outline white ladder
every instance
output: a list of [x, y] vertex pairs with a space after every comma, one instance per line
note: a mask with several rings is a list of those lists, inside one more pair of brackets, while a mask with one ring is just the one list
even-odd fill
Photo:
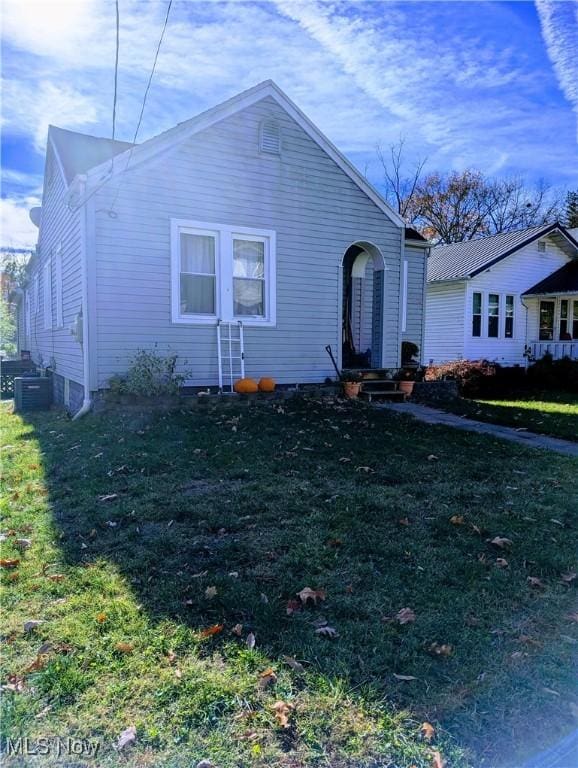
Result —
[[218, 319], [217, 327], [218, 366], [219, 378], [219, 391], [223, 393], [224, 378], [228, 378], [229, 391], [234, 393], [234, 384], [236, 380], [245, 377], [244, 348], [243, 326], [241, 321], [235, 322], [224, 322]]

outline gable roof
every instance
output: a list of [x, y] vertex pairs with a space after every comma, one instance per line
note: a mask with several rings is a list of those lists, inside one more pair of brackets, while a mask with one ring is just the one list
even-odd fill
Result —
[[181, 144], [192, 136], [226, 118], [268, 97], [276, 101], [300, 126], [332, 159], [341, 169], [397, 226], [406, 227], [403, 218], [393, 210], [380, 194], [355, 167], [287, 96], [272, 80], [267, 80], [188, 120], [140, 144], [135, 145], [116, 155], [112, 163], [102, 162], [89, 170], [87, 174], [88, 186], [103, 183], [119, 173], [125, 172], [130, 158], [130, 168], [143, 164]]
[[117, 155], [133, 146], [130, 142], [119, 141], [97, 137], [64, 129], [50, 125], [49, 130], [49, 135], [61, 165], [66, 183], [70, 184], [76, 175], [84, 173], [92, 168], [110, 160]]
[[523, 296], [543, 295], [567, 293], [578, 293], [578, 259], [569, 262], [543, 280], [538, 283], [528, 290], [524, 292]]
[[571, 246], [578, 250], [578, 244], [562, 225], [556, 223], [521, 230], [513, 231], [479, 239], [439, 246], [432, 249], [428, 262], [428, 282], [452, 280], [463, 280], [471, 278], [484, 271], [521, 248], [546, 235], [557, 234]]

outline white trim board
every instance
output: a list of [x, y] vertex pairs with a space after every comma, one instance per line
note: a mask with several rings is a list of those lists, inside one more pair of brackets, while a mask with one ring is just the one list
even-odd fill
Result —
[[103, 180], [103, 175], [107, 181], [124, 172], [130, 157], [130, 168], [144, 164], [161, 154], [178, 146], [194, 135], [254, 104], [268, 97], [274, 99], [289, 115], [326, 153], [341, 169], [391, 221], [401, 228], [405, 228], [405, 221], [388, 204], [374, 187], [362, 176], [356, 168], [272, 80], [267, 80], [202, 113], [201, 114], [117, 155], [112, 159], [91, 169], [87, 173], [88, 187], [98, 186]]

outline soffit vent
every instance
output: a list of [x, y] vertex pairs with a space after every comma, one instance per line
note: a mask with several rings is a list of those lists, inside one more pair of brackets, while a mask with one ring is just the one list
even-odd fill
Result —
[[261, 122], [260, 129], [260, 142], [259, 140], [260, 151], [266, 153], [279, 155], [281, 150], [281, 137], [279, 124], [275, 121], [269, 120]]
[[546, 250], [546, 242], [544, 241], [539, 241], [538, 244], [538, 251], [544, 253]]

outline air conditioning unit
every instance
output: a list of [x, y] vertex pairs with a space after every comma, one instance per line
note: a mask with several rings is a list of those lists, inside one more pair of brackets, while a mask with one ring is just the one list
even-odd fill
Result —
[[45, 410], [49, 409], [52, 403], [52, 382], [51, 378], [45, 377], [16, 377], [14, 380], [14, 412], [25, 412], [33, 410]]

